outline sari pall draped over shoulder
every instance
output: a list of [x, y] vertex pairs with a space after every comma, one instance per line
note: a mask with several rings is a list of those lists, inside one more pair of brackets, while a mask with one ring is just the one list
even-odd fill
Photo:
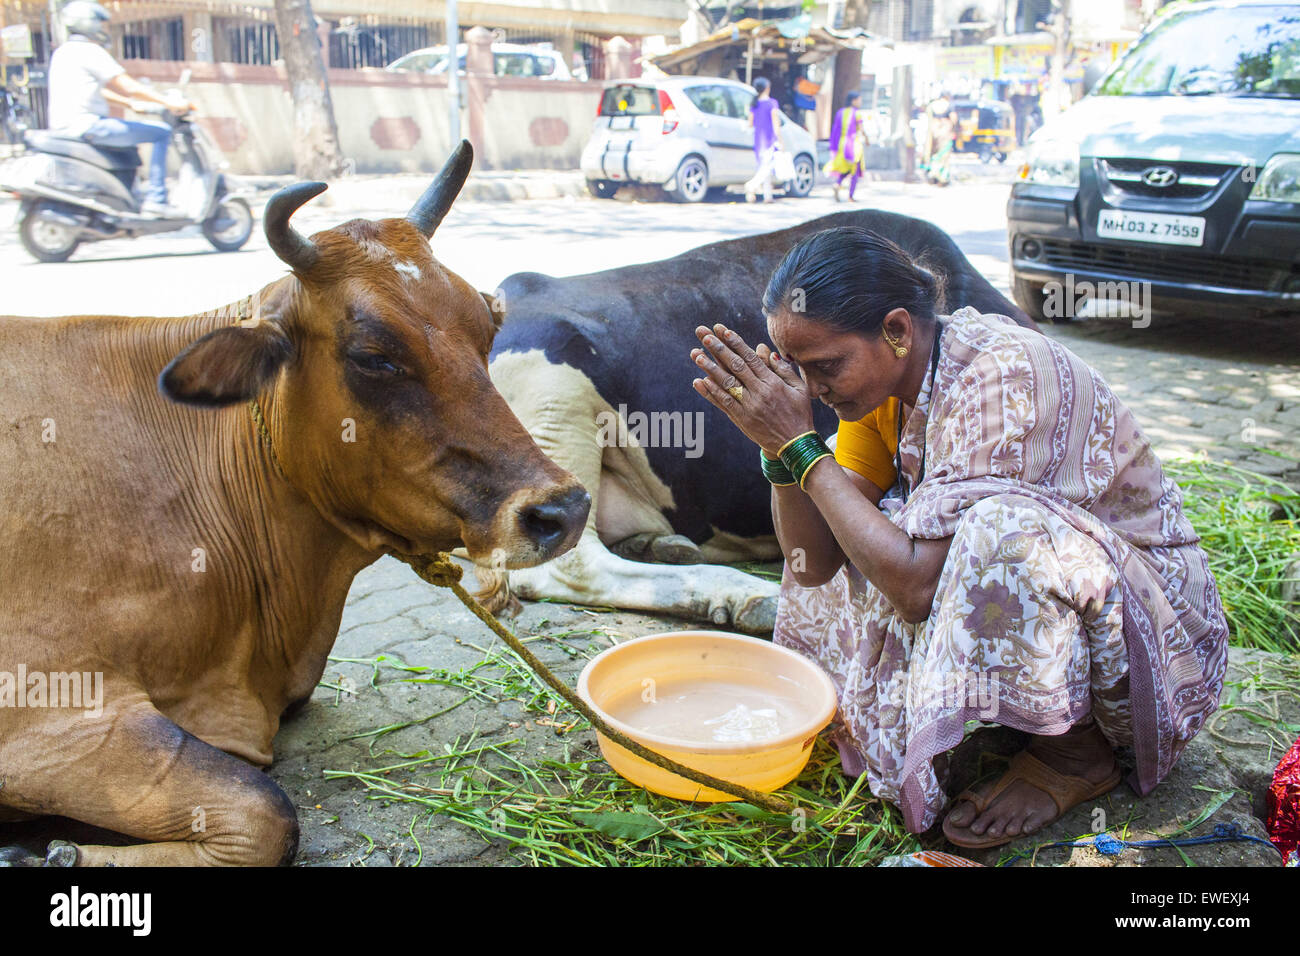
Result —
[[893, 523], [915, 539], [953, 538], [928, 620], [909, 626], [876, 588], [848, 563], [823, 587], [801, 588], [785, 573], [774, 639], [819, 660], [838, 685], [841, 707], [834, 735], [848, 773], [866, 773], [873, 792], [902, 806], [908, 827], [917, 832], [932, 826], [947, 801], [933, 766], [934, 758], [959, 743], [967, 720], [982, 720], [1041, 734], [1057, 734], [1091, 713], [1113, 745], [1132, 745], [1137, 765], [1130, 782], [1140, 794], [1151, 792], [1216, 707], [1226, 667], [1227, 627], [1216, 586], [1197, 536], [1183, 513], [1181, 491], [1165, 474], [1133, 415], [1096, 372], [1058, 342], [1004, 318], [962, 308], [945, 321], [938, 364], [904, 426], [898, 447], [902, 474], [880, 505]]

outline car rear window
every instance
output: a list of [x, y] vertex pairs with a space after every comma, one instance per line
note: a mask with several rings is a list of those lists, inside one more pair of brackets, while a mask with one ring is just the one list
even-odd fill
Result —
[[658, 115], [660, 111], [656, 88], [626, 85], [608, 88], [604, 93], [599, 110], [599, 116], [631, 116]]

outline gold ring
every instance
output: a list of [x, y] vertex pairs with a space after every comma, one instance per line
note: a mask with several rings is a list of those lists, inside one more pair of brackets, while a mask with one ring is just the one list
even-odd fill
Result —
[[728, 388], [726, 390], [736, 401], [740, 401], [742, 399], [744, 392], [744, 387], [740, 385], [736, 385]]

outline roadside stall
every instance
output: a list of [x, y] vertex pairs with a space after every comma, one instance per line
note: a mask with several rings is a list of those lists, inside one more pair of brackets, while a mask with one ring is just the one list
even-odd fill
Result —
[[861, 29], [839, 30], [811, 25], [811, 17], [806, 14], [786, 20], [766, 23], [750, 17], [727, 26], [694, 43], [646, 59], [652, 65], [668, 74], [710, 76], [738, 79], [750, 84], [761, 75], [771, 81], [773, 94], [787, 114], [821, 139], [828, 137], [833, 113], [848, 92], [858, 90], [862, 82], [862, 49], [880, 39]]

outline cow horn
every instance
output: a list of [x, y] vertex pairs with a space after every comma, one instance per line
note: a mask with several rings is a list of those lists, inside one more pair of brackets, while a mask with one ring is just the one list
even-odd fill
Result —
[[319, 260], [319, 251], [314, 243], [300, 234], [289, 225], [289, 219], [298, 208], [327, 189], [327, 184], [320, 182], [301, 182], [280, 189], [268, 201], [264, 214], [264, 231], [271, 248], [280, 259], [296, 271], [307, 271]]
[[462, 140], [431, 185], [414, 205], [406, 218], [427, 237], [431, 237], [446, 214], [460, 191], [469, 173], [473, 160], [473, 149], [468, 140]]

